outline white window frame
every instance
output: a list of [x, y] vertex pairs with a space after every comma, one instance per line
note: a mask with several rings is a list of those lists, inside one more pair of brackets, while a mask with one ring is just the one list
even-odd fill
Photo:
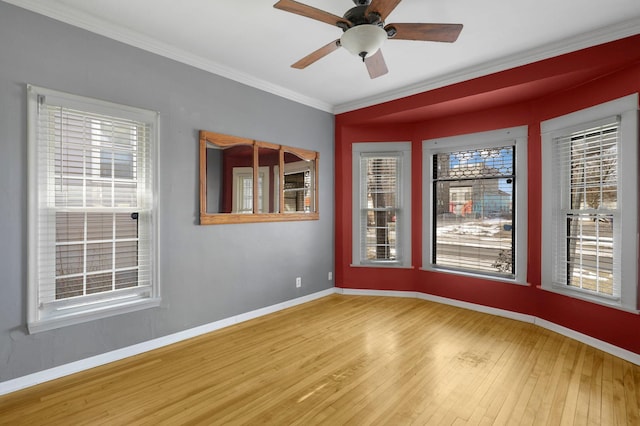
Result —
[[[542, 288], [546, 290], [628, 311], [637, 312], [638, 262], [638, 136], [638, 93], [631, 95], [572, 113], [541, 122], [542, 150], [542, 190]], [[618, 192], [617, 196], [619, 219], [614, 222], [614, 238], [619, 235], [619, 247], [614, 242], [614, 255], [618, 254], [621, 258], [614, 262], [619, 263], [620, 297], [610, 297], [567, 286], [565, 283], [554, 282], [554, 252], [559, 248], [556, 226], [562, 215], [560, 206], [563, 194], [559, 193], [556, 179], [560, 179], [552, 166], [554, 162], [554, 139], [587, 128], [593, 123], [615, 115], [620, 118], [618, 134]], [[616, 225], [624, 228], [616, 231]]]
[[[422, 178], [423, 186], [423, 253], [422, 270], [443, 272], [526, 285], [527, 276], [527, 142], [528, 126], [523, 126], [516, 127], [429, 140], [423, 141], [423, 174]], [[515, 250], [515, 273], [513, 278], [505, 277], [473, 271], [460, 271], [439, 267], [432, 263], [433, 253], [433, 237], [432, 232], [434, 224], [433, 211], [433, 156], [440, 153], [445, 153], [460, 150], [483, 148], [502, 147], [509, 145], [515, 146], [515, 212], [514, 221], [516, 225], [514, 238]]]
[[[158, 227], [158, 146], [159, 118], [157, 112], [121, 105], [34, 86], [27, 85], [28, 127], [28, 293], [27, 325], [30, 333], [34, 333], [157, 306], [160, 304], [160, 285], [157, 271], [159, 252]], [[41, 217], [50, 215], [59, 209], [52, 204], [52, 191], [45, 188], [40, 182], [53, 182], [53, 169], [39, 162], [41, 158], [51, 158], [46, 154], [40, 155], [41, 143], [38, 137], [40, 104], [43, 100], [47, 104], [89, 113], [137, 121], [149, 125], [150, 133], [148, 161], [151, 181], [146, 190], [138, 188], [138, 200], [145, 199], [139, 210], [139, 217], [145, 217], [149, 222], [150, 244], [141, 243], [137, 256], [143, 254], [149, 257], [148, 267], [151, 284], [119, 290], [59, 300], [45, 300], [40, 291], [41, 286], [53, 282], [55, 272], [53, 266], [55, 262], [55, 220], [48, 220], [46, 225], [39, 223]], [[87, 212], [89, 208], [84, 208], [78, 212]]]
[[[406, 268], [412, 268], [411, 234], [411, 142], [371, 142], [367, 143], [352, 143], [352, 262], [351, 266]], [[361, 256], [361, 237], [362, 233], [361, 212], [361, 185], [360, 178], [361, 174], [360, 165], [361, 155], [371, 156], [376, 154], [391, 154], [399, 156], [401, 161], [400, 166], [399, 185], [401, 189], [397, 196], [399, 223], [400, 225], [396, 231], [397, 247], [397, 260], [367, 260]]]

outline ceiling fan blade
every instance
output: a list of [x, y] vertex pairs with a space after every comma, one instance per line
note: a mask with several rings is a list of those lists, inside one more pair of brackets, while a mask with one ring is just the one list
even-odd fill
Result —
[[371, 13], [376, 13], [382, 17], [380, 18], [384, 21], [389, 14], [394, 10], [401, 0], [372, 0], [365, 13], [367, 15]]
[[342, 23], [349, 27], [353, 26], [350, 22], [344, 18], [338, 16], [311, 6], [306, 5], [293, 0], [280, 0], [273, 6], [275, 8], [303, 16], [335, 26], [339, 23]]
[[397, 23], [385, 25], [385, 29], [388, 33], [391, 28], [395, 29], [396, 34], [389, 38], [394, 39], [443, 42], [455, 42], [463, 28], [463, 24], [444, 24], [422, 23]]
[[371, 79], [374, 79], [388, 73], [388, 69], [385, 62], [381, 49], [379, 49], [375, 54], [368, 57], [364, 60]]
[[301, 59], [295, 63], [291, 65], [292, 68], [303, 69], [332, 52], [336, 50], [340, 47], [339, 43], [339, 39], [338, 39], [331, 42], [324, 46]]

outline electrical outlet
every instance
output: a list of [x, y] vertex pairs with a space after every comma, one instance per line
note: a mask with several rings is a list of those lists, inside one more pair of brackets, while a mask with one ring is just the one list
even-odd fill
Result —
[[302, 284], [301, 281], [301, 277], [297, 277], [296, 280], [296, 288], [300, 288]]
[[333, 278], [333, 276], [332, 272], [328, 272], [328, 279], [330, 282]]

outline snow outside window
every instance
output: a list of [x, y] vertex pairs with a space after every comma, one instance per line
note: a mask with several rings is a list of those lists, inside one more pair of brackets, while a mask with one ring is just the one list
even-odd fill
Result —
[[424, 165], [424, 221], [425, 225], [423, 265], [425, 269], [490, 276], [500, 279], [524, 283], [526, 279], [526, 225], [524, 221], [526, 214], [526, 128], [522, 127], [435, 140], [425, 141], [423, 145]]

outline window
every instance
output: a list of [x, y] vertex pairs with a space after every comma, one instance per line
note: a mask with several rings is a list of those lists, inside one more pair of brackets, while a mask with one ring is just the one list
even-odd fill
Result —
[[486, 276], [521, 283], [526, 283], [526, 127], [514, 128], [425, 141], [423, 145], [424, 218], [423, 263], [425, 269]]
[[312, 188], [315, 186], [313, 180], [315, 175], [312, 170], [313, 166], [313, 162], [303, 161], [297, 161], [295, 162], [285, 163], [284, 180], [284, 212], [303, 212], [307, 213], [314, 210], [312, 193], [313, 194]]
[[[233, 170], [233, 202], [234, 208], [233, 213], [253, 214], [253, 168], [249, 167], [235, 167]], [[258, 212], [268, 212], [268, 197], [263, 197], [263, 193], [268, 193], [269, 187], [269, 167], [260, 167], [258, 173]]]
[[353, 265], [405, 267], [411, 267], [411, 242], [410, 238], [411, 220], [410, 202], [411, 152], [411, 144], [407, 142], [395, 143], [353, 143]]
[[29, 121], [29, 304], [28, 323], [31, 333], [156, 305], [160, 302], [156, 272], [156, 205], [154, 186], [157, 113], [89, 99], [41, 88], [28, 86]]
[[543, 157], [543, 226], [543, 288], [587, 299], [634, 310], [636, 309], [637, 277], [636, 241], [637, 237], [637, 114], [638, 96], [634, 95], [541, 123], [542, 125]]

